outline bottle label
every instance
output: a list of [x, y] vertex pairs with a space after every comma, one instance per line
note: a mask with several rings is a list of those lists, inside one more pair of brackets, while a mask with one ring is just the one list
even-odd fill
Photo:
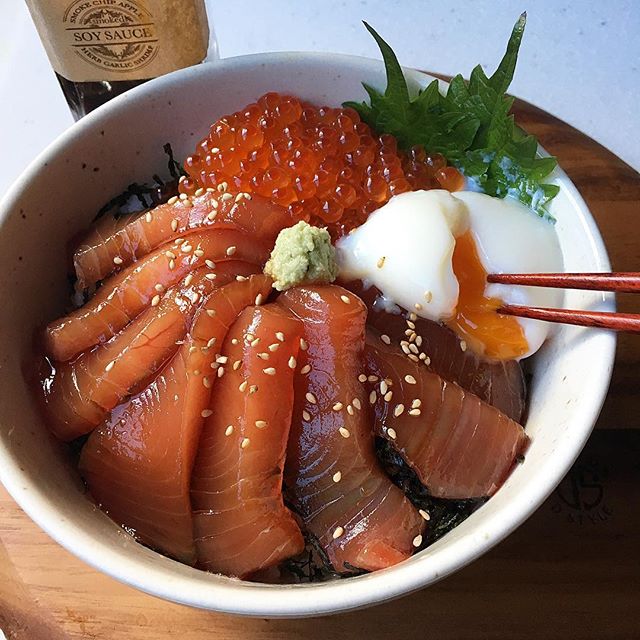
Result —
[[204, 0], [26, 0], [53, 69], [60, 75], [73, 82], [140, 80], [156, 77], [203, 61], [207, 54], [209, 31]]

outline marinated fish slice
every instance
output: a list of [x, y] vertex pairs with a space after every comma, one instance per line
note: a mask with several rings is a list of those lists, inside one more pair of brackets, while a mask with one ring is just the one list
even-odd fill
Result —
[[48, 354], [58, 361], [65, 361], [92, 346], [110, 339], [147, 307], [154, 299], [195, 269], [230, 259], [227, 252], [231, 251], [233, 259], [261, 265], [265, 262], [269, 255], [270, 247], [256, 239], [248, 237], [246, 233], [233, 229], [217, 229], [195, 233], [189, 236], [188, 241], [164, 246], [147, 255], [136, 264], [107, 280], [92, 298], [81, 308], [49, 324], [45, 333], [45, 347]]
[[219, 264], [216, 280], [207, 279], [207, 269], [200, 269], [188, 284], [186, 280], [168, 291], [156, 307], [150, 307], [110, 341], [82, 354], [74, 360], [56, 365], [56, 374], [43, 384], [44, 401], [49, 427], [61, 440], [71, 440], [89, 431], [103, 420], [107, 411], [111, 410], [139, 385], [146, 381], [176, 352], [190, 325], [195, 312], [204, 296], [235, 278], [237, 273], [246, 276], [255, 273], [256, 267], [246, 263], [232, 261]]
[[[194, 512], [194, 528], [199, 565], [208, 570], [233, 576], [244, 577], [303, 552], [304, 541], [297, 523], [282, 501], [282, 476], [293, 405], [293, 380], [302, 329], [302, 323], [281, 307], [271, 304], [245, 309], [228, 333], [222, 352], [223, 377], [217, 380], [211, 399], [210, 409], [213, 413], [205, 422], [192, 479], [191, 495]], [[287, 337], [283, 343], [278, 340], [278, 333]]]
[[[427, 363], [430, 370], [447, 380], [455, 383], [468, 390], [516, 421], [521, 421], [525, 409], [526, 387], [521, 365], [517, 360], [494, 362], [483, 359], [467, 348], [452, 330], [445, 326], [420, 317], [411, 316], [414, 327], [409, 326], [407, 312], [397, 313], [386, 312], [376, 301], [379, 297], [379, 291], [374, 287], [364, 289], [361, 281], [353, 281], [345, 286], [362, 298], [369, 309], [368, 324], [389, 337], [392, 343], [399, 346], [403, 343], [409, 359]], [[413, 331], [416, 335], [411, 339]]]
[[304, 337], [295, 380], [295, 403], [285, 471], [285, 483], [292, 505], [302, 518], [306, 528], [318, 541], [336, 571], [343, 572], [358, 568], [372, 571], [393, 565], [410, 556], [420, 538], [425, 523], [401, 491], [389, 479], [381, 468], [375, 454], [372, 423], [365, 386], [359, 380], [364, 367], [363, 359], [366, 307], [360, 299], [340, 286], [299, 286], [283, 293], [277, 300], [298, 316], [304, 323]]
[[181, 561], [194, 565], [196, 561], [189, 492], [190, 478], [203, 420], [203, 412], [209, 404], [211, 389], [217, 381], [216, 373], [211, 366], [217, 357], [216, 344], [221, 345], [230, 325], [244, 306], [253, 303], [257, 295], [268, 295], [271, 282], [265, 276], [257, 275], [241, 282], [232, 282], [210, 294], [196, 315], [190, 335], [169, 363], [148, 387], [115, 409], [106, 423], [92, 433], [81, 453], [80, 470], [93, 496], [110, 517], [135, 535], [138, 540]]
[[528, 440], [523, 428], [498, 410], [457, 385], [446, 381], [425, 367], [411, 361], [394, 345], [385, 345], [376, 332], [368, 331], [365, 351], [367, 374], [378, 380], [370, 386], [373, 393], [376, 434], [389, 440], [412, 468], [432, 495], [443, 498], [459, 499], [491, 496], [505, 481], [517, 457], [526, 447]]
[[114, 223], [113, 229], [107, 229], [104, 224], [91, 229], [74, 253], [73, 261], [80, 289], [89, 286], [140, 258], [165, 243], [203, 229], [224, 228], [234, 228], [244, 231], [252, 238], [272, 247], [277, 235], [282, 228], [289, 226], [294, 222], [287, 210], [259, 196], [245, 196], [223, 192], [206, 192], [200, 196], [161, 205], [123, 226]]

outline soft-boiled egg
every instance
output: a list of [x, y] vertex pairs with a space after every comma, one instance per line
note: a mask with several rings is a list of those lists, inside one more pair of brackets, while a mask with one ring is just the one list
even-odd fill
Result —
[[562, 255], [553, 225], [513, 199], [499, 199], [476, 192], [457, 192], [452, 194], [443, 190], [407, 192], [395, 197], [371, 215], [366, 223], [338, 242], [337, 253], [341, 277], [345, 279], [360, 279], [378, 287], [387, 306], [395, 304], [431, 320], [446, 322], [475, 351], [489, 358], [501, 360], [526, 357], [540, 348], [548, 333], [548, 326], [543, 322], [500, 315], [495, 311], [504, 302], [537, 306], [560, 306], [562, 299], [562, 291], [539, 288], [486, 284], [487, 273], [524, 273], [562, 270]]

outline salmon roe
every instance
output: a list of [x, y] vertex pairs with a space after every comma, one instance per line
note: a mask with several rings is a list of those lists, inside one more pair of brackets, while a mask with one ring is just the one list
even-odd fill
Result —
[[395, 138], [387, 134], [377, 136], [352, 108], [315, 107], [292, 96], [267, 93], [256, 102], [233, 114], [221, 118], [211, 126], [209, 135], [198, 143], [195, 153], [186, 159], [185, 167], [188, 177], [180, 183], [180, 192], [192, 195], [199, 188], [214, 188], [223, 183], [242, 191], [260, 195], [288, 208], [296, 220], [304, 220], [318, 226], [327, 226], [334, 240], [363, 223], [371, 212], [385, 203], [394, 195], [417, 189], [444, 188], [452, 191], [462, 188], [464, 178], [455, 168], [446, 166], [446, 159], [438, 154], [430, 155], [421, 147], [414, 147], [406, 153], [398, 149]]

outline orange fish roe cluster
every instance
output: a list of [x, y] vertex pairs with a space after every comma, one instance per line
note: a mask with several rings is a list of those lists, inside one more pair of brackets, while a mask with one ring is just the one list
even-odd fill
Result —
[[195, 153], [186, 159], [185, 167], [188, 177], [180, 183], [180, 191], [190, 195], [200, 188], [216, 188], [225, 182], [229, 188], [270, 198], [276, 203], [288, 208], [296, 220], [304, 220], [318, 226], [327, 226], [334, 239], [363, 223], [371, 212], [385, 203], [394, 195], [412, 190], [438, 187], [454, 190], [463, 186], [462, 176], [439, 155], [430, 156], [421, 148], [414, 148], [408, 154], [398, 150], [395, 138], [390, 135], [377, 136], [352, 108], [315, 107], [291, 96], [268, 92], [256, 102], [233, 114], [220, 119], [211, 126], [209, 135], [198, 143]]

